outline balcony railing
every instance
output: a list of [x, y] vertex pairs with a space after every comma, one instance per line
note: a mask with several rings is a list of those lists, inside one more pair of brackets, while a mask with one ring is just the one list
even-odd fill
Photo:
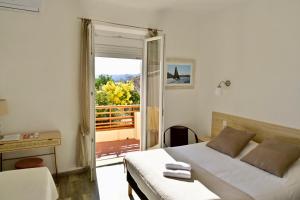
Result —
[[129, 128], [134, 128], [135, 126], [135, 118], [134, 116], [135, 112], [140, 112], [140, 105], [110, 105], [106, 106], [96, 106], [96, 129], [97, 131], [106, 130], [113, 130]]

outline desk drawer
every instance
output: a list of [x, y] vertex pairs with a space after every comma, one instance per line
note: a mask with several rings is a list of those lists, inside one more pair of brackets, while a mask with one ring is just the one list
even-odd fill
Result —
[[48, 147], [60, 145], [61, 141], [60, 139], [47, 139], [49, 140], [44, 140], [26, 141], [12, 143], [2, 144], [0, 146], [0, 152], [6, 152], [13, 151], [30, 149], [44, 147]]

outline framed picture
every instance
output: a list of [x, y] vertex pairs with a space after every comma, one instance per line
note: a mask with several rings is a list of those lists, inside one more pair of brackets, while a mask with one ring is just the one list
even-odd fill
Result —
[[166, 60], [165, 81], [165, 86], [168, 88], [193, 88], [194, 84], [194, 74], [195, 60], [191, 59], [170, 58]]

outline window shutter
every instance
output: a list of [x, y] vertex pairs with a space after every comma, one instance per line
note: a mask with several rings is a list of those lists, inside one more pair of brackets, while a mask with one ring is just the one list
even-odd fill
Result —
[[143, 55], [144, 36], [142, 35], [138, 35], [130, 33], [124, 33], [102, 30], [97, 30], [95, 36], [95, 53], [97, 57], [108, 57], [119, 58], [138, 59], [142, 59]]

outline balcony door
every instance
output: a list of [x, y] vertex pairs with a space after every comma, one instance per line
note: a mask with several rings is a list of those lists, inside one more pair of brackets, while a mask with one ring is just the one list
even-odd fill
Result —
[[162, 143], [163, 117], [163, 82], [164, 50], [164, 36], [158, 36], [146, 39], [145, 38], [144, 54], [143, 77], [143, 85], [142, 112], [143, 116], [142, 121], [142, 149], [144, 150], [156, 148], [160, 148]]

